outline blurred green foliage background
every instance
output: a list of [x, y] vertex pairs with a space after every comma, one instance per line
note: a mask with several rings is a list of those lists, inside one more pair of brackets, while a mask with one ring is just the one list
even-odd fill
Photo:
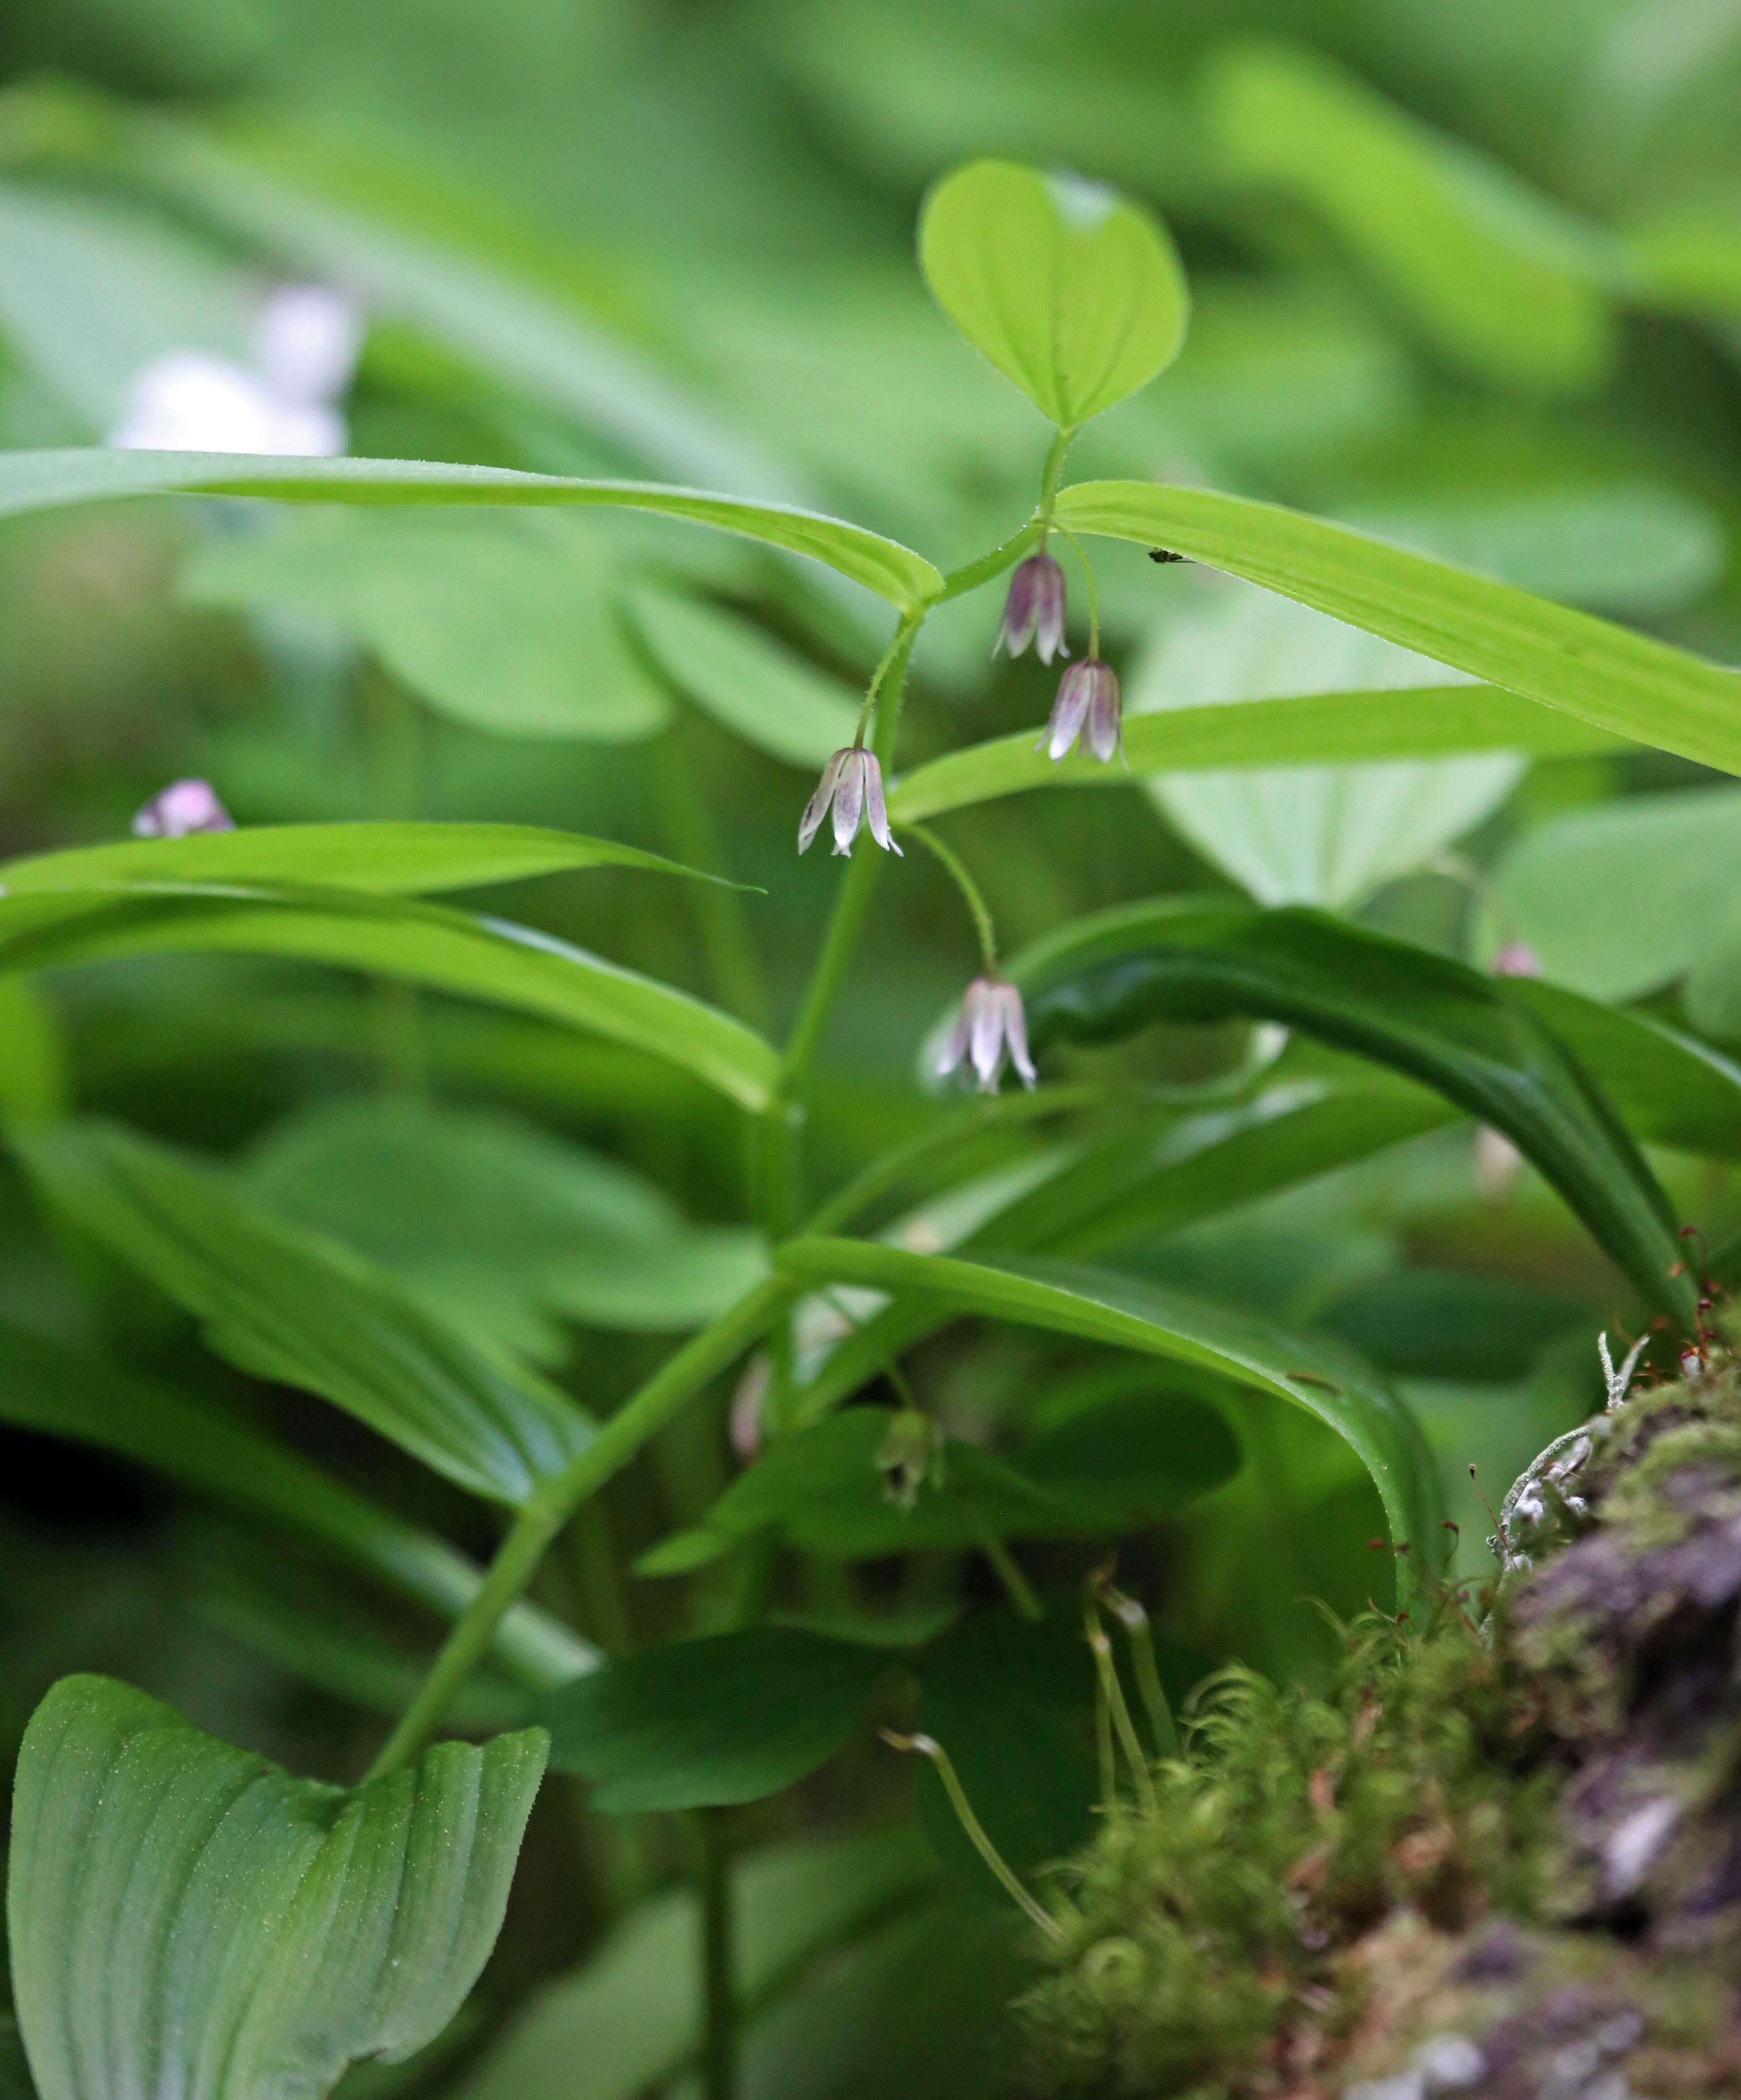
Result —
[[[993, 152], [1113, 180], [1166, 216], [1188, 267], [1197, 311], [1180, 364], [1081, 439], [1071, 472], [1192, 481], [1298, 505], [1640, 626], [1723, 661], [1741, 660], [1741, 3], [1729, 0], [16, 0], [0, 11], [0, 445], [100, 443], [152, 360], [188, 349], [245, 360], [259, 301], [284, 280], [338, 288], [368, 322], [346, 413], [355, 453], [642, 476], [818, 505], [956, 563], [1005, 537], [1029, 509], [1049, 432], [930, 305], [912, 258], [918, 199], [953, 161]], [[513, 915], [712, 998], [779, 1036], [812, 964], [839, 871], [792, 851], [798, 810], [884, 638], [870, 602], [761, 552], [628, 518], [296, 513], [151, 502], [0, 523], [0, 845], [8, 853], [112, 836], [170, 779], [207, 775], [241, 823], [386, 814], [567, 825], [666, 852], [756, 887], [737, 901], [614, 871], [520, 887]], [[1729, 1040], [1740, 792], [1685, 761], [1642, 752], [1201, 775], [1012, 798], [948, 819], [1010, 948], [1100, 904], [1179, 889], [1320, 903], [1483, 963], [1521, 940], [1560, 982], [1686, 1017], [1678, 985], [1703, 968], [1707, 1032]], [[8, 1107], [59, 1097], [248, 1161], [333, 1229], [353, 1137], [320, 1105], [388, 1083], [533, 1119], [643, 1174], [685, 1215], [687, 1304], [732, 1271], [747, 1208], [745, 1152], [729, 1111], [647, 1061], [286, 968], [201, 959], [89, 969], [55, 985], [55, 1036], [0, 1075]], [[1443, 1461], [1467, 1573], [1481, 1573], [1488, 1495], [1597, 1397], [1590, 1335], [1635, 1308], [1552, 1196], [1463, 1126], [1126, 1252], [1128, 1265], [1344, 1335], [1404, 1383]], [[337, 1771], [403, 1692], [417, 1636], [289, 1560], [273, 1567], [126, 1471], [14, 1436], [0, 1551], [0, 1718], [7, 1742], [58, 1670], [119, 1666], [214, 1729]], [[890, 1853], [850, 1901], [793, 1890], [765, 1860], [745, 1886], [769, 2003], [750, 2089], [785, 2095], [995, 2090], [1001, 1977], [906, 1854]], [[503, 2055], [477, 2040], [676, 1864], [671, 1838], [585, 1819], [567, 1782], [548, 1793], [480, 2020], [412, 2081], [625, 2100], [680, 2059], [642, 2044], [690, 2020], [681, 1897], [663, 1896]], [[1377, 1502], [1327, 1434], [1291, 1418], [1265, 1431], [1264, 1462], [1138, 1552], [1181, 1674], [1229, 1654], [1310, 1675], [1324, 1652], [1308, 1595], [1351, 1611], [1372, 1590]], [[1134, 709], [1439, 680], [1435, 667], [1249, 589], [1115, 547], [1097, 556], [1106, 628]], [[911, 1076], [917, 1047], [976, 966], [972, 929], [942, 875], [916, 852], [894, 873], [834, 1026], [812, 1123], [818, 1184], [834, 1183], [934, 1114]], [[658, 1357], [660, 1321], [526, 1286], [509, 1224], [474, 1273], [438, 1233], [407, 1268], [607, 1410]], [[44, 1238], [9, 1182], [0, 1310], [29, 1327], [182, 1367], [183, 1335], [136, 1285]], [[951, 604], [925, 629], [901, 763], [1041, 721], [1051, 688], [1037, 665], [991, 664], [996, 590]], [[975, 1333], [933, 1345], [924, 1374], [958, 1434], [1020, 1419], [1034, 1392], [1083, 1364], [1029, 1339]], [[624, 1553], [695, 1517], [729, 1476], [723, 1403], [612, 1492], [609, 1521]], [[488, 1522], [337, 1419], [249, 1402], [382, 1494], [483, 1553]], [[902, 1787], [869, 1744], [765, 1820], [768, 1837], [872, 1822]], [[1242, 1034], [1172, 1030], [1118, 1053], [1120, 1073], [1157, 1088], [1236, 1070]], [[775, 1928], [811, 1900], [874, 1950], [782, 1999], [776, 1982], [806, 1970]], [[596, 1639], [672, 1630], [666, 1591], [636, 1588], [628, 1629], [599, 1623], [592, 1542], [555, 1577]], [[1726, 1163], [1664, 1155], [1677, 1199], [1715, 1238], [1733, 1207]], [[428, 1201], [471, 1222], [487, 1170]], [[941, 1930], [970, 1970], [924, 1996]], [[395, 1246], [412, 1200], [346, 1229]], [[780, 679], [779, 726], [740, 729]]]

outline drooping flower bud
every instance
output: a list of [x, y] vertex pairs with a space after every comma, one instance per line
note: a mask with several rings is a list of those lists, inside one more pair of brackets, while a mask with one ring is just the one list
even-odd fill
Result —
[[915, 1507], [922, 1488], [941, 1486], [945, 1475], [945, 1438], [937, 1423], [918, 1409], [908, 1407], [893, 1414], [875, 1454], [875, 1464], [883, 1478], [885, 1498], [906, 1511]]
[[891, 836], [888, 821], [880, 765], [875, 754], [855, 746], [834, 752], [825, 768], [817, 789], [804, 811], [799, 830], [799, 851], [806, 851], [832, 805], [834, 854], [848, 854], [862, 820], [866, 822], [876, 844], [901, 858], [903, 850]]
[[1006, 1053], [1026, 1087], [1033, 1088], [1038, 1077], [1029, 1053], [1025, 1011], [1018, 990], [1005, 981], [983, 977], [973, 980], [963, 997], [960, 1012], [938, 1056], [937, 1069], [940, 1077], [954, 1071], [967, 1057], [976, 1074], [981, 1092], [997, 1092]]
[[1541, 964], [1535, 951], [1525, 942], [1514, 940], [1504, 943], [1494, 958], [1492, 967], [1493, 973], [1511, 977], [1536, 977], [1541, 975]]
[[173, 783], [141, 808], [132, 820], [133, 834], [140, 837], [177, 838], [196, 832], [232, 830], [235, 824], [208, 781], [200, 779], [184, 779]]
[[1049, 666], [1056, 656], [1069, 655], [1064, 643], [1066, 615], [1066, 580], [1061, 567], [1050, 556], [1038, 553], [1020, 563], [1012, 575], [1002, 624], [994, 649], [994, 655], [1002, 647], [1012, 658], [1023, 654], [1031, 640], [1040, 660]]
[[1063, 676], [1049, 720], [1047, 735], [1040, 740], [1054, 761], [1060, 761], [1072, 748], [1086, 721], [1088, 745], [1097, 759], [1109, 762], [1118, 749], [1122, 700], [1118, 679], [1109, 666], [1095, 657], [1072, 664]]

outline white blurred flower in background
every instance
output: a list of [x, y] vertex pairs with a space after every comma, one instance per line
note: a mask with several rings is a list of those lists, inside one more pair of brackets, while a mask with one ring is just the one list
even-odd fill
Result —
[[348, 445], [348, 427], [338, 403], [350, 383], [361, 346], [364, 319], [355, 304], [328, 287], [288, 284], [275, 289], [262, 303], [253, 329], [252, 364], [196, 350], [175, 351], [153, 360], [136, 373], [130, 386], [126, 407], [107, 441], [114, 448], [310, 457], [341, 455]]

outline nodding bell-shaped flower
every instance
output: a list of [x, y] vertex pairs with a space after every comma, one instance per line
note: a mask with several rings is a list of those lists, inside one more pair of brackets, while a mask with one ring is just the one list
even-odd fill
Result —
[[1020, 995], [1013, 984], [983, 976], [973, 981], [964, 995], [959, 1015], [938, 1055], [937, 1069], [940, 1077], [954, 1072], [967, 1057], [978, 1079], [981, 1092], [997, 1092], [1006, 1053], [1026, 1087], [1034, 1088], [1038, 1076], [1028, 1051], [1025, 1017]]
[[848, 854], [863, 819], [876, 844], [902, 858], [902, 849], [892, 836], [888, 823], [881, 770], [875, 754], [855, 746], [835, 752], [826, 765], [819, 783], [801, 818], [798, 837], [800, 853], [808, 849], [832, 805], [833, 852], [837, 855]]
[[1012, 659], [1022, 654], [1032, 641], [1039, 660], [1049, 667], [1056, 655], [1069, 656], [1064, 643], [1066, 611], [1066, 579], [1059, 562], [1043, 553], [1029, 557], [1017, 566], [1012, 576], [1003, 620], [993, 653], [1003, 647]]
[[1064, 675], [1050, 716], [1047, 736], [1039, 740], [1054, 761], [1060, 761], [1071, 749], [1086, 721], [1088, 745], [1097, 759], [1110, 762], [1119, 748], [1122, 701], [1118, 679], [1109, 664], [1092, 656], [1071, 666]]
[[171, 783], [139, 810], [133, 818], [131, 830], [137, 837], [178, 838], [197, 832], [233, 830], [235, 824], [208, 781], [200, 779], [184, 779]]

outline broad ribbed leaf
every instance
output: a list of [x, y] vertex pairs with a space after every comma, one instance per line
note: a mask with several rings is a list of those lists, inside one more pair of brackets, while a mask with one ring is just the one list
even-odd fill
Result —
[[73, 848], [0, 863], [0, 896], [161, 885], [310, 883], [381, 895], [417, 894], [486, 887], [540, 876], [597, 867], [621, 867], [718, 880], [637, 848], [575, 833], [511, 824], [364, 822], [262, 827]]
[[1298, 512], [1235, 496], [1139, 481], [1078, 483], [1060, 492], [1056, 517], [1072, 529], [1166, 549], [1242, 577], [1615, 735], [1741, 773], [1741, 677], [1646, 636]]
[[7, 1895], [13, 1985], [21, 2030], [41, 2100], [126, 2100], [126, 2096], [173, 2093], [189, 2100], [320, 2100], [352, 2059], [405, 2058], [439, 2033], [470, 1990], [498, 1935], [523, 1829], [544, 1767], [547, 1740], [539, 1729], [498, 1738], [484, 1749], [442, 1744], [417, 1763], [352, 1791], [302, 1780], [201, 1732], [156, 1701], [109, 1679], [73, 1676], [55, 1686], [33, 1716], [19, 1755]]
[[1555, 982], [1603, 999], [1631, 999], [1654, 991], [1684, 975], [1722, 928], [1741, 881], [1741, 789], [1717, 787], [1638, 796], [1562, 814], [1525, 833], [1495, 870], [1494, 884], [1510, 933], [1532, 949], [1543, 970]]
[[[1333, 768], [1245, 769], [1175, 776], [1167, 765], [1144, 784], [1175, 828], [1257, 901], [1267, 905], [1300, 903], [1351, 910], [1386, 883], [1420, 867], [1492, 812], [1514, 787], [1525, 763], [1512, 753]], [[1443, 667], [1382, 638], [1242, 583], [1219, 579], [1160, 613], [1125, 689], [1126, 720], [1170, 714], [1194, 704], [1223, 704], [1233, 712], [1254, 699], [1368, 687], [1419, 694], [1447, 682]]]
[[269, 497], [278, 501], [329, 503], [593, 505], [637, 510], [705, 524], [820, 562], [905, 610], [931, 597], [942, 580], [933, 565], [897, 543], [852, 524], [787, 505], [755, 504], [729, 496], [648, 483], [585, 479], [472, 465], [356, 458], [293, 458], [134, 451], [67, 449], [9, 453], [0, 460], [0, 515], [132, 496], [175, 492]]
[[1554, 1034], [1510, 993], [1509, 981], [1488, 978], [1451, 960], [1302, 909], [1262, 912], [1236, 906], [1168, 900], [1114, 910], [1067, 929], [1020, 957], [1010, 971], [1024, 991], [1034, 1039], [1111, 1040], [1160, 1020], [1201, 1021], [1241, 1017], [1277, 1020], [1404, 1072], [1507, 1134], [1554, 1185], [1648, 1302], [1689, 1328], [1697, 1317], [1668, 1202], [1618, 1116]]
[[442, 1318], [349, 1249], [281, 1220], [221, 1170], [111, 1125], [60, 1125], [14, 1134], [15, 1149], [52, 1202], [198, 1319], [209, 1346], [242, 1370], [321, 1395], [463, 1488], [501, 1502], [518, 1503], [592, 1440], [593, 1426], [564, 1394]]
[[1316, 1338], [1297, 1337], [1257, 1318], [1172, 1290], [1082, 1265], [1034, 1260], [967, 1261], [858, 1241], [815, 1238], [791, 1241], [777, 1251], [778, 1268], [809, 1285], [851, 1284], [929, 1300], [941, 1310], [1034, 1326], [1158, 1357], [1274, 1395], [1312, 1414], [1340, 1435], [1356, 1453], [1376, 1485], [1397, 1543], [1435, 1539], [1440, 1513], [1437, 1478], [1430, 1454], [1412, 1415], [1357, 1358]]
[[[1360, 690], [1182, 708], [1163, 713], [1127, 716], [1123, 725], [1125, 756], [1133, 774], [1254, 767], [1359, 764], [1391, 760], [1446, 757], [1492, 751], [1536, 757], [1575, 755], [1624, 748], [1621, 739], [1495, 686], [1474, 684], [1417, 687], [1401, 691]], [[1084, 747], [1057, 763], [1036, 747], [1033, 732], [1025, 731], [947, 753], [890, 783], [888, 807], [896, 823], [921, 822], [950, 810], [1047, 786], [1129, 786], [1125, 770], [1101, 764]]]
[[815, 1771], [844, 1745], [857, 1727], [891, 1658], [879, 1649], [789, 1627], [766, 1626], [650, 1648], [616, 1661], [540, 1702], [536, 1718], [550, 1731], [552, 1767], [593, 1780], [592, 1806], [606, 1812], [683, 1809], [751, 1802], [784, 1789]]
[[434, 990], [496, 1003], [590, 1030], [683, 1066], [753, 1112], [766, 1105], [778, 1069], [774, 1052], [745, 1026], [699, 1001], [536, 930], [431, 905], [376, 898], [359, 892], [264, 884], [41, 891], [0, 898], [0, 968], [33, 970], [136, 954], [204, 949], [292, 957], [408, 980]]
[[[456, 1618], [475, 1595], [483, 1578], [477, 1566], [445, 1541], [377, 1506], [295, 1451], [258, 1433], [217, 1405], [0, 1321], [0, 1421], [11, 1427], [68, 1440], [135, 1462], [245, 1517], [263, 1520], [310, 1540], [443, 1618]], [[522, 1601], [512, 1608], [498, 1628], [494, 1650], [504, 1665], [535, 1689], [562, 1683], [597, 1665], [597, 1652], [539, 1607]]]
[[1109, 189], [1066, 174], [1047, 175], [1012, 162], [981, 160], [944, 177], [930, 192], [922, 209], [919, 235], [919, 259], [933, 296], [964, 337], [1060, 427], [1074, 428], [1145, 386], [1177, 355], [1183, 341], [1190, 305], [1183, 275], [1170, 240], [1154, 218]]

